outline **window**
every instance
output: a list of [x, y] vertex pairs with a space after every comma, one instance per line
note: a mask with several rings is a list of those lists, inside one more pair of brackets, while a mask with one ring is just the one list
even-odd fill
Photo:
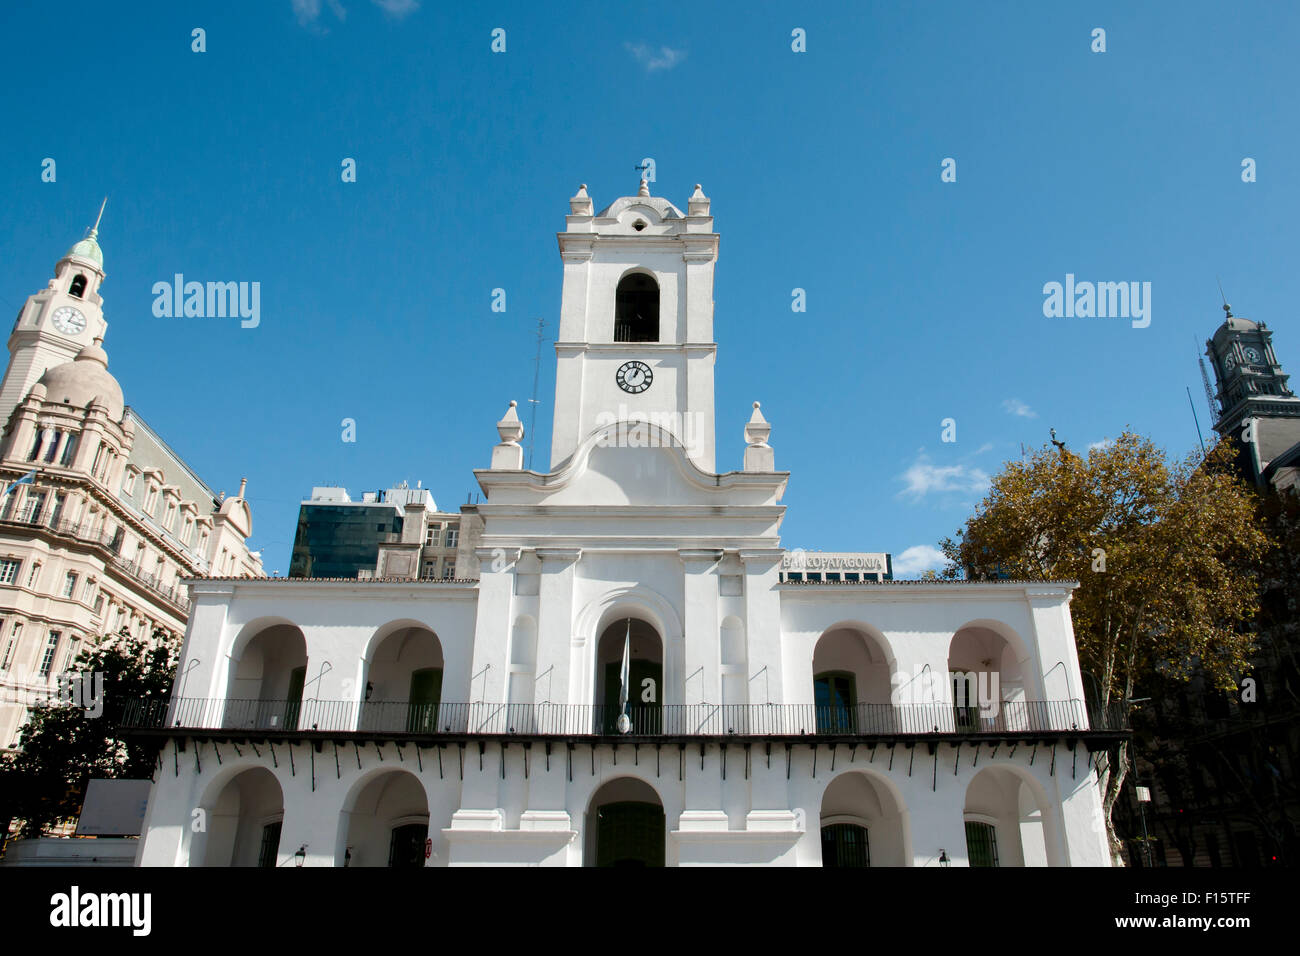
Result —
[[37, 459], [40, 453], [41, 448], [44, 435], [43, 431], [38, 426], [35, 436], [34, 442], [31, 450], [28, 456], [28, 461], [33, 461]]
[[965, 827], [969, 865], [973, 867], [999, 867], [995, 828], [990, 824], [966, 820]]
[[22, 622], [15, 622], [12, 633], [6, 646], [2, 660], [0, 660], [0, 670], [7, 670], [11, 667], [16, 651], [16, 647], [21, 635], [22, 626]]
[[444, 580], [449, 580], [454, 579], [455, 569], [455, 563], [453, 559], [447, 559], [444, 563], [442, 576]]
[[96, 582], [92, 579], [87, 579], [83, 591], [82, 600], [87, 604], [91, 603], [94, 598], [96, 589]]
[[170, 532], [174, 530], [177, 511], [176, 506], [174, 502], [168, 502], [166, 509], [165, 516], [163, 524], [165, 529]]
[[[123, 493], [129, 496], [133, 496], [137, 474], [133, 471], [128, 470], [123, 485]], [[98, 457], [95, 463], [98, 464]]]
[[659, 288], [653, 277], [642, 273], [633, 273], [624, 277], [618, 284], [615, 301], [615, 330], [614, 341], [619, 342], [659, 342]]
[[851, 673], [837, 671], [816, 675], [814, 681], [814, 694], [816, 729], [817, 733], [854, 733], [856, 700], [855, 676]]
[[62, 597], [69, 598], [74, 596], [76, 584], [78, 580], [78, 576], [76, 572], [69, 571], [66, 574]]
[[60, 458], [60, 464], [64, 466], [71, 466], [74, 458], [76, 449], [78, 442], [78, 435], [70, 433], [68, 433], [64, 446], [63, 452]]
[[41, 567], [41, 562], [33, 562], [29, 574], [27, 581], [27, 588], [35, 588]]
[[55, 656], [60, 639], [60, 632], [56, 631], [50, 631], [40, 667], [40, 676], [43, 678], [48, 678], [52, 670]]
[[445, 547], [456, 547], [458, 542], [459, 529], [458, 525], [448, 525], [446, 529], [445, 542]]
[[442, 525], [435, 523], [429, 525], [426, 531], [425, 542], [425, 547], [434, 547], [438, 546], [440, 538]]
[[151, 485], [148, 489], [146, 496], [143, 510], [150, 516], [153, 516], [157, 505], [158, 489]]
[[21, 565], [20, 561], [13, 559], [0, 559], [0, 584], [11, 584], [15, 582]]
[[84, 296], [87, 283], [86, 277], [79, 273], [72, 281], [69, 288], [69, 295], [79, 298]]
[[436, 561], [427, 561], [423, 563], [422, 577], [426, 579], [431, 579], [436, 577]]
[[824, 867], [870, 867], [868, 830], [860, 825], [841, 823], [821, 827], [822, 863]]
[[93, 612], [97, 616], [101, 614], [102, 612], [105, 600], [103, 593], [98, 593], [95, 598]]
[[53, 437], [47, 449], [43, 460], [48, 463], [53, 463], [59, 448], [61, 439], [64, 433], [60, 431], [57, 430], [53, 431]]

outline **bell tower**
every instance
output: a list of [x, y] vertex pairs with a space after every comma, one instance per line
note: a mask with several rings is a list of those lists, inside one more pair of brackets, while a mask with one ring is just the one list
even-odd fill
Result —
[[107, 324], [103, 317], [100, 288], [106, 276], [103, 267], [103, 256], [96, 237], [104, 209], [103, 203], [94, 226], [57, 261], [54, 276], [45, 288], [29, 296], [18, 314], [8, 341], [10, 359], [0, 390], [0, 428], [4, 427], [13, 408], [26, 397], [31, 387], [49, 368], [73, 361], [82, 350], [105, 335]]
[[557, 367], [551, 467], [555, 471], [593, 431], [618, 423], [649, 422], [659, 425], [704, 472], [715, 472], [714, 397], [713, 284], [719, 237], [713, 230], [710, 202], [697, 183], [684, 214], [665, 198], [650, 196], [649, 183], [643, 180], [636, 196], [622, 197], [595, 215], [585, 183], [571, 199], [565, 232], [557, 234], [564, 272], [559, 334], [556, 341]]
[[[1288, 386], [1289, 376], [1284, 373], [1273, 349], [1272, 333], [1264, 323], [1233, 316], [1229, 305], [1224, 304], [1225, 320], [1207, 343], [1207, 355], [1212, 361], [1215, 373], [1220, 414], [1213, 428], [1222, 436], [1231, 437], [1246, 445], [1243, 451], [1243, 466], [1257, 482], [1262, 481], [1270, 464], [1300, 442], [1300, 400]], [[1249, 434], [1249, 440], [1243, 441], [1244, 434]]]

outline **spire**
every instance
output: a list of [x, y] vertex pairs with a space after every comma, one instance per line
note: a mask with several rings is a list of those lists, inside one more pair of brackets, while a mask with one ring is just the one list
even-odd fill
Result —
[[694, 193], [688, 198], [688, 216], [708, 216], [710, 212], [710, 199], [703, 194], [701, 184], [696, 183]]
[[771, 426], [762, 415], [759, 402], [754, 401], [751, 418], [745, 427], [744, 433], [747, 444], [744, 455], [744, 472], [775, 472], [774, 455], [773, 449], [766, 443], [771, 434]]
[[89, 232], [89, 238], [97, 238], [99, 227], [105, 207], [106, 207], [107, 197], [102, 200], [101, 206], [94, 225]]
[[491, 468], [495, 470], [523, 470], [523, 450], [518, 443], [524, 435], [524, 428], [516, 413], [517, 402], [512, 400], [505, 415], [496, 425], [501, 442], [493, 448]]
[[646, 197], [650, 196], [650, 193], [648, 184], [648, 180], [643, 178], [640, 182], [637, 196], [642, 197]]
[[86, 236], [74, 244], [65, 255], [66, 257], [76, 256], [93, 262], [102, 274], [103, 268], [103, 256], [102, 251], [97, 241], [98, 230], [107, 200], [106, 196], [102, 203], [94, 225], [87, 232]]
[[591, 216], [593, 209], [592, 201], [587, 191], [587, 184], [584, 183], [580, 185], [577, 193], [569, 200], [570, 204], [571, 215], [578, 216]]

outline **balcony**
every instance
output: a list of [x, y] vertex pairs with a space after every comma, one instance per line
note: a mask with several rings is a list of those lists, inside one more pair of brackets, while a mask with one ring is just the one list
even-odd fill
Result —
[[24, 507], [12, 515], [0, 520], [0, 526], [19, 527], [44, 531], [58, 537], [103, 549], [106, 553], [107, 563], [130, 577], [158, 597], [168, 602], [184, 616], [189, 611], [190, 603], [184, 595], [184, 588], [180, 585], [165, 586], [161, 580], [145, 571], [140, 565], [126, 561], [119, 556], [122, 539], [120, 531], [110, 535], [98, 530], [90, 523], [76, 524], [70, 521], [44, 518], [29, 507]]
[[233, 700], [179, 697], [170, 701], [132, 701], [127, 704], [122, 726], [135, 731], [173, 734], [179, 730], [211, 736], [248, 735], [295, 736], [355, 734], [369, 738], [472, 738], [484, 736], [531, 738], [628, 738], [638, 740], [698, 738], [757, 738], [842, 740], [936, 738], [1042, 738], [1083, 735], [1112, 737], [1128, 733], [1127, 715], [1118, 707], [1092, 713], [1088, 721], [1081, 701], [1003, 702], [997, 715], [986, 717], [946, 703], [902, 705], [863, 704], [836, 708], [797, 704], [712, 705], [706, 704], [629, 708], [628, 734], [618, 733], [619, 709], [605, 705], [457, 703], [413, 704], [403, 701]]

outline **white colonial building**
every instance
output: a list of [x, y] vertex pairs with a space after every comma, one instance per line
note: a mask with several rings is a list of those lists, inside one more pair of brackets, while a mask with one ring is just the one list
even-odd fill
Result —
[[378, 578], [366, 581], [199, 578], [174, 697], [163, 709], [139, 709], [132, 723], [164, 740], [138, 860], [141, 865], [385, 866], [390, 865], [1109, 865], [1092, 752], [1124, 732], [1086, 713], [1069, 611], [1070, 582], [892, 582], [886, 554], [838, 555], [792, 566], [779, 540], [787, 473], [777, 470], [761, 410], [729, 410], [730, 434], [744, 437], [742, 469], [715, 470], [713, 276], [718, 247], [708, 200], [697, 185], [684, 213], [644, 185], [597, 214], [583, 186], [558, 238], [564, 273], [551, 470], [524, 471], [520, 423], [511, 401], [487, 468], [475, 471], [484, 499], [472, 516], [473, 556], [452, 580]]

